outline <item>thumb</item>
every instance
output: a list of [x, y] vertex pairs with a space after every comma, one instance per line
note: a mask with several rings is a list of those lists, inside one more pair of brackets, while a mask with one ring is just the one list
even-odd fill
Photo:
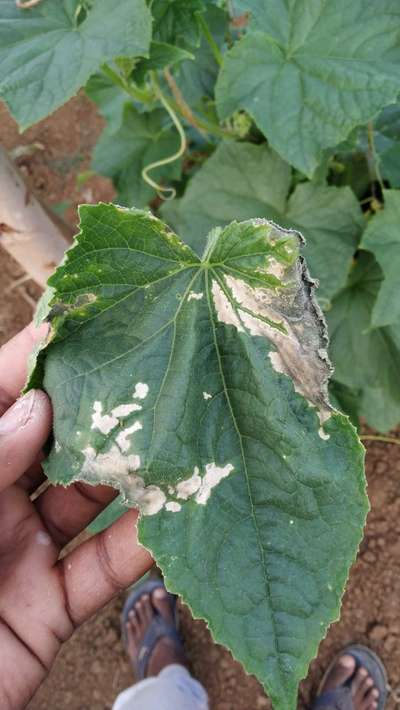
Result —
[[46, 394], [39, 390], [31, 390], [15, 402], [0, 419], [0, 491], [15, 482], [35, 460], [50, 433], [52, 418], [50, 401]]

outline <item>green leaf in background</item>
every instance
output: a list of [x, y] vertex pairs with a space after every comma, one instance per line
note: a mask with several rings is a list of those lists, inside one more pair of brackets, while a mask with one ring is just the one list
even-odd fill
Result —
[[72, 10], [78, 11], [80, 3], [66, 0], [44, 0], [37, 6], [28, 10], [18, 9], [14, 0], [1, 0], [0, 46], [0, 95], [7, 103], [11, 112], [23, 130], [51, 113], [74, 95], [99, 68], [101, 64], [110, 61], [116, 56], [145, 56], [148, 51], [151, 35], [151, 16], [144, 0], [97, 0], [81, 24]]
[[331, 408], [326, 397], [330, 368], [325, 351], [327, 339], [322, 315], [312, 297], [312, 289], [305, 266], [299, 259], [299, 237], [262, 220], [252, 220], [212, 231], [203, 262], [152, 214], [105, 205], [81, 207], [81, 231], [76, 244], [50, 281], [50, 289], [41, 307], [42, 316], [47, 302], [53, 332], [33, 381], [44, 371], [43, 385], [53, 402], [55, 445], [44, 467], [51, 481], [66, 484], [76, 480], [108, 483], [120, 489], [129, 504], [141, 508], [140, 541], [150, 550], [163, 571], [168, 589], [182, 595], [196, 616], [206, 618], [216, 640], [227, 645], [248, 670], [260, 679], [272, 697], [276, 710], [295, 710], [298, 679], [303, 677], [329, 624], [338, 617], [342, 591], [362, 534], [367, 508], [363, 470], [363, 449], [348, 419]]
[[153, 39], [169, 44], [184, 48], [191, 49], [198, 46], [200, 41], [200, 29], [196, 14], [199, 12], [204, 12], [206, 4], [205, 0], [154, 0], [151, 4], [151, 10], [154, 21], [153, 30]]
[[384, 179], [388, 179], [392, 188], [400, 187], [400, 104], [395, 104], [384, 109], [380, 115], [374, 122], [374, 130], [375, 144], [380, 162], [380, 170]]
[[185, 60], [194, 60], [194, 55], [186, 50], [169, 44], [153, 41], [150, 46], [149, 57], [139, 61], [135, 69], [133, 77], [138, 84], [142, 84], [145, 80], [148, 71], [161, 69], [176, 64]]
[[318, 298], [324, 307], [328, 305], [331, 298], [345, 285], [352, 257], [360, 239], [363, 226], [363, 218], [356, 198], [348, 187], [339, 188], [309, 183], [300, 183], [288, 199], [291, 177], [290, 168], [276, 153], [265, 145], [256, 145], [231, 141], [219, 145], [212, 157], [208, 159], [191, 180], [183, 198], [165, 203], [160, 211], [169, 222], [200, 255], [204, 251], [205, 235], [216, 225], [225, 225], [233, 219], [242, 220], [254, 217], [262, 217], [278, 222], [286, 227], [298, 229], [304, 234], [307, 244], [305, 252], [312, 276], [320, 280]]
[[[200, 107], [204, 100], [213, 101], [214, 97], [214, 89], [219, 70], [219, 66], [206, 38], [202, 35], [199, 47], [193, 50], [194, 56], [194, 61], [186, 61], [179, 65], [176, 77], [179, 87], [186, 101], [193, 107]], [[220, 8], [211, 4], [204, 15], [204, 19], [218, 48], [222, 47], [228, 27], [228, 15]]]
[[246, 35], [227, 53], [217, 84], [216, 96], [221, 119], [227, 118], [241, 107], [249, 112], [272, 146], [289, 162], [308, 176], [312, 175], [321, 159], [324, 149], [337, 144], [345, 138], [354, 127], [367, 122], [383, 107], [395, 101], [400, 89], [399, 60], [400, 5], [393, 0], [381, 0], [379, 8], [368, 0], [338, 0], [334, 2], [301, 0], [265, 2], [249, 0], [247, 7], [254, 15]]
[[348, 285], [334, 301], [331, 309], [327, 314], [330, 337], [330, 355], [335, 367], [334, 375], [335, 380], [353, 390], [360, 391], [359, 413], [366, 418], [368, 424], [381, 432], [386, 432], [398, 424], [400, 417], [400, 321], [396, 325], [371, 329], [371, 317], [382, 282], [382, 272], [372, 256], [366, 252], [360, 252], [355, 266], [350, 276]]
[[[126, 105], [124, 111], [123, 122], [119, 130], [115, 131], [107, 127], [103, 132], [93, 152], [92, 166], [93, 170], [112, 179], [117, 190], [117, 201], [123, 205], [131, 205], [146, 206], [156, 195], [155, 190], [145, 182], [142, 176], [142, 169], [157, 160], [170, 156], [179, 149], [179, 137], [175, 129], [165, 123], [166, 113], [161, 109], [157, 109], [149, 113], [140, 113], [131, 105]], [[172, 165], [156, 169], [152, 173], [152, 178], [158, 180], [165, 176], [168, 180], [180, 178], [181, 161], [177, 161]]]
[[400, 324], [400, 191], [392, 190], [385, 190], [384, 195], [385, 204], [383, 209], [371, 218], [363, 235], [361, 247], [373, 253], [383, 272], [383, 280], [372, 313], [371, 326], [376, 327], [394, 324]]
[[99, 112], [107, 122], [107, 131], [111, 133], [118, 131], [121, 127], [123, 122], [124, 109], [127, 104], [132, 103], [131, 99], [108, 77], [102, 74], [97, 73], [90, 78], [85, 87], [85, 92], [89, 97], [98, 107]]

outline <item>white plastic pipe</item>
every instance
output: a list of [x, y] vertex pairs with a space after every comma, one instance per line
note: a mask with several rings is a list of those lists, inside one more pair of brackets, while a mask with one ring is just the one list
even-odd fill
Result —
[[0, 146], [0, 244], [13, 258], [17, 260], [26, 273], [42, 287], [46, 285], [47, 280], [61, 260], [70, 243], [59, 226], [55, 224], [41, 204], [30, 192], [17, 168], [4, 150]]

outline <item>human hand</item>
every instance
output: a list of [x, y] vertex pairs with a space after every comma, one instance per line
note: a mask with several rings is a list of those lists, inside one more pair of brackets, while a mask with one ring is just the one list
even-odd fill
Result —
[[29, 326], [0, 350], [0, 709], [17, 710], [25, 706], [48, 672], [62, 643], [70, 637], [76, 627], [92, 615], [117, 593], [143, 575], [152, 563], [149, 553], [138, 544], [136, 534], [137, 511], [128, 511], [107, 530], [84, 542], [60, 560], [60, 551], [87, 526], [117, 493], [106, 486], [93, 487], [77, 482], [68, 488], [50, 486], [33, 501], [29, 497], [44, 480], [40, 464], [42, 448], [51, 430], [51, 404], [44, 392], [36, 390], [15, 401], [25, 382], [27, 358], [42, 333]]

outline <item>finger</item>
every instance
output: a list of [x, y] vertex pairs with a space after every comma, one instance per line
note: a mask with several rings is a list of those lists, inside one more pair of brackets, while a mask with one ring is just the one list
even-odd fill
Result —
[[103, 606], [116, 594], [140, 578], [153, 565], [150, 553], [138, 543], [136, 524], [138, 513], [132, 510], [126, 513], [108, 529], [80, 545], [58, 563], [64, 581], [67, 606], [72, 622], [76, 625], [81, 624]]
[[37, 343], [44, 338], [49, 328], [48, 324], [43, 324], [38, 329], [31, 323], [7, 343], [0, 348], [0, 416], [8, 409], [18, 396], [24, 386], [27, 378], [28, 364], [28, 358]]
[[40, 451], [38, 456], [34, 462], [29, 467], [22, 476], [18, 479], [17, 484], [19, 486], [30, 495], [34, 493], [42, 484], [46, 480], [41, 463], [44, 457], [43, 451]]
[[50, 432], [51, 428], [52, 417], [50, 401], [45, 393], [39, 390], [31, 390], [12, 405], [0, 419], [0, 491], [16, 481], [29, 467], [36, 459]]
[[50, 487], [36, 499], [35, 506], [55, 542], [62, 547], [82, 531], [118, 494], [116, 490], [108, 486], [91, 486], [85, 483], [77, 482], [66, 488], [60, 486]]

